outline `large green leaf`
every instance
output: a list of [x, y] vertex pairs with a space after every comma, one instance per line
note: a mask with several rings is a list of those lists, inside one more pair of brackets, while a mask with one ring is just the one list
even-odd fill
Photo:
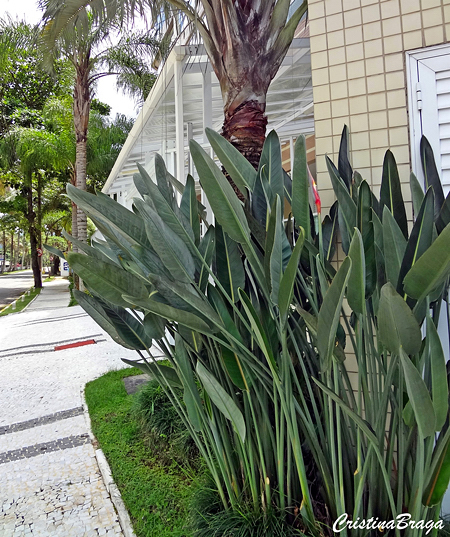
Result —
[[135, 204], [144, 219], [149, 239], [153, 248], [173, 278], [186, 283], [193, 281], [195, 270], [195, 265], [191, 254], [187, 246], [177, 234], [169, 227], [166, 224], [158, 214], [141, 200], [136, 199]]
[[348, 287], [347, 292], [347, 298], [349, 305], [355, 313], [363, 314], [365, 310], [365, 263], [364, 248], [361, 234], [359, 230], [356, 229], [351, 242], [348, 255], [352, 262], [352, 274], [351, 283]]
[[248, 243], [250, 239], [250, 232], [242, 205], [226, 178], [206, 152], [202, 149], [200, 145], [191, 139], [190, 144], [191, 153], [199, 175], [201, 184], [205, 192], [214, 214], [216, 218], [231, 238], [240, 243]]
[[411, 297], [420, 301], [429, 294], [437, 287], [447, 280], [450, 274], [450, 224], [446, 227], [424, 254], [423, 254], [406, 275], [404, 279], [404, 291]]
[[201, 292], [204, 292], [209, 278], [209, 273], [205, 265], [210, 268], [215, 251], [215, 235], [216, 235], [214, 226], [210, 225], [208, 229], [200, 241], [198, 249], [200, 255], [204, 261], [204, 263], [197, 259], [198, 265], [197, 269], [199, 273], [198, 280], [198, 286]]
[[349, 191], [351, 186], [352, 181], [353, 171], [349, 161], [349, 142], [348, 144], [349, 133], [347, 125], [344, 125], [341, 137], [338, 160], [338, 168], [339, 174], [344, 183]]
[[434, 222], [434, 196], [433, 191], [430, 187], [426, 194], [410, 235], [400, 269], [397, 287], [398, 292], [403, 294], [403, 280], [408, 271], [431, 245], [433, 240]]
[[[195, 286], [179, 282], [174, 282], [150, 274], [150, 279], [158, 292], [151, 295], [155, 300], [160, 301], [178, 309], [193, 313], [199, 316], [208, 322], [211, 321], [217, 324], [219, 320], [210, 304], [203, 294], [198, 292]], [[161, 301], [160, 295], [166, 299]]]
[[273, 371], [276, 371], [277, 366], [274, 357], [272, 348], [270, 344], [268, 335], [261, 322], [247, 294], [241, 289], [239, 289], [239, 294], [245, 311], [250, 322], [257, 341], [267, 360]]
[[340, 267], [329, 288], [324, 297], [322, 305], [319, 311], [317, 333], [317, 346], [321, 360], [321, 369], [324, 371], [328, 370], [331, 364], [331, 359], [335, 345], [337, 328], [338, 328], [340, 315], [346, 287], [350, 274], [352, 261], [347, 257]]
[[375, 252], [375, 244], [372, 203], [372, 194], [369, 186], [366, 181], [362, 181], [359, 188], [357, 211], [357, 224], [361, 234], [364, 248], [365, 266], [365, 275], [366, 297], [371, 296], [376, 285], [377, 279]]
[[67, 184], [67, 191], [69, 198], [89, 216], [96, 223], [97, 220], [104, 222], [128, 237], [133, 241], [145, 246], [150, 246], [146, 231], [144, 222], [138, 216], [107, 196], [94, 195], [76, 188], [70, 184]]
[[118, 265], [119, 265], [119, 256], [123, 256], [121, 252], [118, 251], [114, 243], [114, 248], [110, 246], [107, 241], [100, 240], [92, 238], [91, 240], [91, 244], [94, 249], [99, 251], [103, 253], [103, 255], [111, 261]]
[[413, 313], [407, 304], [403, 299], [396, 291], [392, 284], [388, 282], [382, 287], [378, 311], [378, 331], [380, 340], [391, 353], [398, 353], [399, 347], [402, 347], [408, 355], [414, 355], [420, 351], [422, 340], [420, 327]]
[[265, 229], [268, 209], [268, 205], [266, 199], [266, 195], [263, 188], [261, 171], [257, 173], [257, 174], [253, 191], [251, 199], [251, 213], [259, 224]]
[[202, 404], [193, 372], [192, 365], [182, 339], [178, 332], [175, 336], [175, 360], [184, 389], [184, 400], [190, 421], [196, 431], [201, 430], [201, 424]]
[[235, 323], [230, 314], [221, 293], [212, 285], [208, 285], [208, 297], [212, 302], [226, 330], [222, 332], [225, 337], [229, 340], [231, 344], [235, 343], [233, 340], [243, 343], [241, 335], [238, 330]]
[[94, 248], [85, 242], [79, 240], [73, 237], [64, 230], [61, 232], [68, 242], [72, 243], [75, 251], [82, 252], [91, 257], [97, 259], [101, 261], [112, 263], [115, 265], [119, 266], [118, 259], [114, 260], [107, 256], [100, 250]]
[[280, 142], [277, 134], [273, 129], [268, 135], [264, 143], [260, 159], [258, 171], [260, 172], [264, 166], [266, 172], [268, 181], [272, 192], [275, 198], [277, 194], [281, 200], [284, 200], [284, 178], [283, 173]]
[[[167, 201], [166, 197], [162, 195], [159, 188], [153, 182], [145, 169], [138, 163], [137, 165], [142, 177], [146, 177], [146, 183], [150, 192], [150, 197], [144, 197], [146, 203], [145, 204], [140, 200], [134, 200], [137, 208], [141, 212], [142, 207], [147, 207], [157, 212], [166, 225], [185, 243], [192, 253], [192, 243], [195, 239], [195, 235], [193, 229], [190, 224], [190, 215], [183, 219], [183, 224], [181, 220], [184, 216], [183, 212], [179, 210], [175, 202], [171, 204]], [[188, 192], [190, 192], [189, 186], [187, 186]], [[165, 193], [170, 197], [170, 194]]]
[[399, 279], [400, 269], [407, 245], [407, 242], [397, 223], [388, 208], [385, 206], [383, 210], [383, 224], [382, 228], [383, 232], [383, 240], [385, 265], [385, 269], [387, 280], [396, 286]]
[[88, 286], [90, 290], [107, 301], [119, 306], [128, 307], [128, 303], [122, 298], [122, 294], [126, 293], [140, 298], [148, 296], [148, 292], [141, 280], [110, 262], [106, 262], [77, 253], [67, 253], [66, 257], [71, 267]]
[[142, 198], [145, 196], [150, 196], [150, 191], [144, 181], [140, 173], [135, 173], [133, 176], [133, 181], [137, 190]]
[[[181, 196], [184, 193], [185, 185], [179, 181], [171, 174], [166, 170], [166, 175], [167, 179], [170, 183]], [[198, 212], [202, 219], [206, 219], [206, 208], [198, 199], [197, 202]]]
[[186, 182], [185, 190], [184, 190], [180, 204], [180, 210], [181, 212], [189, 223], [194, 235], [195, 244], [199, 244], [200, 238], [200, 223], [196, 193], [195, 188], [195, 182], [192, 176], [188, 175]]
[[125, 348], [136, 350], [143, 350], [152, 347], [152, 340], [148, 335], [143, 326], [133, 315], [123, 308], [111, 306], [107, 304], [98, 298], [74, 289], [74, 297], [82, 308], [96, 321], [98, 325], [110, 335], [112, 339]]
[[436, 420], [432, 402], [427, 388], [421, 374], [414, 365], [411, 360], [401, 346], [399, 350], [400, 359], [402, 366], [409, 400], [414, 411], [414, 414], [419, 431], [423, 438], [433, 435], [435, 431]]
[[149, 298], [145, 299], [135, 297], [124, 293], [123, 298], [128, 307], [137, 307], [160, 316], [164, 319], [175, 322], [206, 335], [212, 335], [213, 331], [208, 324], [197, 316], [190, 312], [180, 310], [168, 305]]
[[215, 257], [217, 278], [233, 301], [235, 302], [239, 299], [238, 292], [239, 287], [244, 288], [245, 284], [245, 275], [243, 263], [239, 249], [238, 244], [234, 241], [225, 233], [220, 225], [216, 225], [215, 236], [216, 241], [215, 250]]
[[447, 380], [446, 361], [437, 329], [432, 319], [428, 315], [426, 324], [427, 328], [427, 342], [429, 346], [429, 356], [431, 372], [432, 388], [432, 400], [436, 418], [436, 430], [440, 431], [444, 425], [448, 415], [449, 407], [448, 400], [449, 394]]
[[196, 370], [199, 378], [206, 392], [214, 404], [220, 411], [233, 425], [240, 438], [241, 442], [244, 443], [246, 435], [246, 427], [243, 415], [232, 398], [224, 389], [215, 377], [206, 368], [201, 362], [197, 362]]
[[336, 238], [338, 227], [338, 203], [336, 200], [331, 207], [328, 215], [326, 215], [322, 223], [322, 236], [323, 252], [323, 256], [327, 261], [331, 261], [334, 255]]
[[[138, 264], [141, 268], [143, 272], [149, 272], [153, 274], [163, 275], [170, 278], [170, 274], [164, 266], [149, 242], [146, 235], [147, 244], [143, 245], [139, 243], [127, 234], [123, 232], [115, 226], [108, 222], [106, 218], [102, 220], [97, 217], [93, 221], [106, 240], [110, 249], [115, 253], [117, 261], [121, 257], [128, 257]], [[145, 230], [145, 223], [139, 215], [139, 220]]]
[[57, 248], [50, 245], [44, 244], [44, 248], [48, 251], [53, 255], [60, 257], [61, 259], [65, 259], [65, 256], [63, 252]]
[[266, 280], [270, 282], [271, 298], [274, 304], [278, 304], [278, 298], [279, 288], [283, 272], [283, 255], [282, 236], [284, 233], [282, 222], [281, 207], [281, 199], [277, 196], [272, 208], [269, 219], [266, 242], [265, 253], [265, 262]]
[[306, 141], [304, 136], [300, 135], [296, 141], [294, 151], [294, 159], [292, 175], [292, 212], [296, 221], [296, 225], [302, 227], [305, 231], [305, 236], [309, 239], [311, 234], [310, 223], [309, 187], [309, 180], [307, 164], [306, 149]]
[[413, 205], [414, 216], [419, 213], [425, 195], [423, 190], [417, 178], [413, 172], [411, 172], [410, 177], [410, 187]]
[[422, 136], [420, 144], [420, 155], [425, 178], [425, 189], [427, 190], [431, 186], [434, 192], [434, 197], [435, 207], [434, 212], [436, 218], [439, 214], [441, 208], [444, 203], [444, 194], [441, 181], [437, 169], [432, 148], [428, 140], [425, 136]]
[[220, 161], [242, 194], [247, 197], [246, 189], [253, 191], [256, 178], [256, 171], [247, 159], [229, 142], [222, 136], [210, 128], [206, 128], [206, 134], [211, 145]]
[[278, 302], [280, 317], [283, 323], [287, 320], [289, 308], [292, 301], [297, 272], [299, 268], [300, 258], [305, 236], [305, 231], [301, 227], [298, 237], [287, 266], [280, 283], [278, 298]]
[[230, 378], [236, 386], [242, 390], [248, 389], [248, 385], [243, 370], [241, 361], [238, 356], [236, 352], [234, 352], [224, 345], [220, 345], [223, 363]]
[[158, 364], [155, 362], [140, 362], [122, 358], [123, 362], [134, 367], [138, 368], [149, 376], [153, 380], [157, 380], [160, 384], [169, 386], [172, 388], [176, 388], [180, 389], [184, 387], [178, 375], [174, 368], [169, 366]]
[[439, 504], [442, 500], [448, 488], [450, 480], [450, 440], [447, 440], [447, 443], [441, 455], [434, 471], [430, 478], [422, 500], [423, 504], [427, 506], [431, 506]]
[[[159, 154], [155, 154], [155, 171], [157, 186], [159, 191], [169, 205], [173, 207], [175, 202], [172, 188], [170, 184], [167, 179], [167, 172], [164, 160]], [[141, 172], [142, 174], [141, 168], [139, 168]]]
[[[330, 159], [326, 156], [327, 167], [335, 194], [339, 203], [339, 212], [345, 223], [345, 230], [348, 236], [349, 241], [351, 241], [352, 234], [355, 226], [357, 226], [357, 208], [347, 188], [340, 177], [338, 172]], [[343, 230], [341, 230], [342, 235]]]
[[388, 150], [385, 155], [383, 165], [382, 181], [380, 191], [380, 207], [387, 206], [398, 224], [405, 238], [408, 238], [408, 228], [406, 212], [401, 189], [401, 186], [396, 163], [394, 156], [390, 150]]
[[144, 317], [143, 322], [143, 326], [145, 331], [149, 338], [156, 340], [160, 339], [164, 336], [165, 332], [165, 321], [160, 317], [152, 313], [147, 313]]
[[449, 192], [441, 209], [437, 219], [436, 220], [436, 226], [438, 233], [441, 233], [446, 226], [450, 223], [450, 192]]

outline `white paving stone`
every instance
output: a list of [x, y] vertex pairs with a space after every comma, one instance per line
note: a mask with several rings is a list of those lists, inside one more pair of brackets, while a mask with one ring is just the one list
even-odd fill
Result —
[[[56, 309], [38, 309], [0, 318], [0, 376], [2, 383], [0, 394], [0, 425], [10, 425], [78, 407], [82, 404], [81, 392], [87, 382], [94, 379], [108, 371], [123, 368], [122, 357], [136, 359], [136, 354], [115, 344], [80, 307]], [[84, 445], [0, 464], [0, 537], [30, 536], [37, 537], [81, 537], [105, 535], [118, 537], [123, 535], [114, 509], [100, 474], [92, 445], [88, 443]], [[18, 431], [0, 435], [0, 453], [54, 441], [73, 436], [85, 435], [88, 431], [84, 416], [80, 415]], [[80, 341], [93, 336], [97, 339], [97, 344], [58, 351], [51, 351], [55, 344], [73, 339]]]
[[51, 423], [0, 436], [0, 452], [15, 450], [27, 446], [31, 446], [35, 444], [48, 442], [73, 435], [80, 435], [87, 432], [86, 421], [84, 415], [79, 415], [74, 417], [61, 420]]
[[[122, 535], [114, 509], [109, 499], [98, 469], [92, 445], [87, 445], [0, 465], [0, 479], [3, 504], [0, 510], [0, 536], [31, 534], [42, 537], [55, 534], [66, 535], [75, 527], [79, 535], [85, 535], [88, 531], [97, 536], [100, 528], [117, 536]], [[102, 508], [101, 517], [96, 514]]]

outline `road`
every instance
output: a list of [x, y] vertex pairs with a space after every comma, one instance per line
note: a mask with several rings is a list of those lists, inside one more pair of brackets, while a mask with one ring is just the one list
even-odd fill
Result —
[[33, 286], [34, 282], [32, 270], [28, 270], [1, 276], [0, 277], [0, 310], [18, 298], [20, 295]]

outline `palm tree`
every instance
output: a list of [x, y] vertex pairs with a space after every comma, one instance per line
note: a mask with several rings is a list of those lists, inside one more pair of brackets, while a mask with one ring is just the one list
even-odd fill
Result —
[[46, 0], [44, 19], [47, 23], [49, 42], [56, 41], [65, 29], [73, 25], [74, 20], [87, 21], [91, 12], [100, 21], [115, 19], [128, 20], [136, 11], [142, 14], [150, 10], [154, 21], [160, 20], [167, 2], [176, 10], [183, 13], [194, 24], [202, 38], [212, 66], [220, 83], [224, 107], [223, 136], [233, 144], [256, 167], [259, 161], [266, 130], [267, 120], [265, 114], [267, 90], [286, 54], [300, 20], [307, 10], [307, 0], [294, 1], [292, 11], [289, 0], [198, 0], [194, 3], [188, 0], [92, 0]]
[[[110, 40], [111, 24], [106, 25], [105, 22], [96, 23], [91, 15], [85, 19], [77, 18], [71, 26], [67, 26], [58, 36], [57, 40], [51, 41], [49, 37], [52, 25], [48, 23], [43, 26], [41, 45], [46, 54], [48, 66], [52, 66], [57, 58], [62, 57], [71, 63], [74, 70], [73, 101], [73, 118], [76, 142], [75, 175], [75, 184], [79, 189], [86, 190], [87, 164], [87, 146], [89, 122], [91, 103], [94, 95], [96, 82], [101, 78], [113, 74], [120, 74], [131, 69], [135, 63], [142, 67], [142, 59], [146, 54], [150, 57], [157, 48], [156, 41], [147, 35], [136, 34], [122, 37], [114, 46]], [[76, 207], [76, 226], [73, 218], [73, 235], [83, 242], [87, 242], [87, 220], [84, 212]], [[142, 77], [150, 78], [150, 62], [147, 62], [148, 68], [141, 73]], [[126, 57], [127, 62], [125, 68], [122, 63]], [[45, 0], [44, 4], [50, 4], [51, 0]]]

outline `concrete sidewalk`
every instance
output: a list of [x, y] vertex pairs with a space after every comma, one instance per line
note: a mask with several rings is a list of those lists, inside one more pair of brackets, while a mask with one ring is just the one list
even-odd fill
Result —
[[[67, 280], [59, 278], [46, 284], [40, 295], [21, 313], [0, 317], [0, 376], [2, 383], [0, 394], [0, 537], [31, 536], [47, 537], [54, 536], [74, 537], [91, 536], [124, 536], [106, 486], [102, 479], [90, 436], [90, 427], [83, 410], [83, 394], [85, 384], [110, 370], [124, 368], [122, 357], [136, 359], [136, 353], [120, 347], [78, 306], [68, 308], [69, 296]], [[93, 340], [94, 344], [75, 346], [89, 340]]]
[[64, 307], [68, 307], [70, 301], [69, 282], [68, 280], [61, 277], [56, 277], [53, 281], [44, 283], [43, 288], [35, 300], [27, 306], [26, 310], [27, 312], [34, 311], [60, 308]]

